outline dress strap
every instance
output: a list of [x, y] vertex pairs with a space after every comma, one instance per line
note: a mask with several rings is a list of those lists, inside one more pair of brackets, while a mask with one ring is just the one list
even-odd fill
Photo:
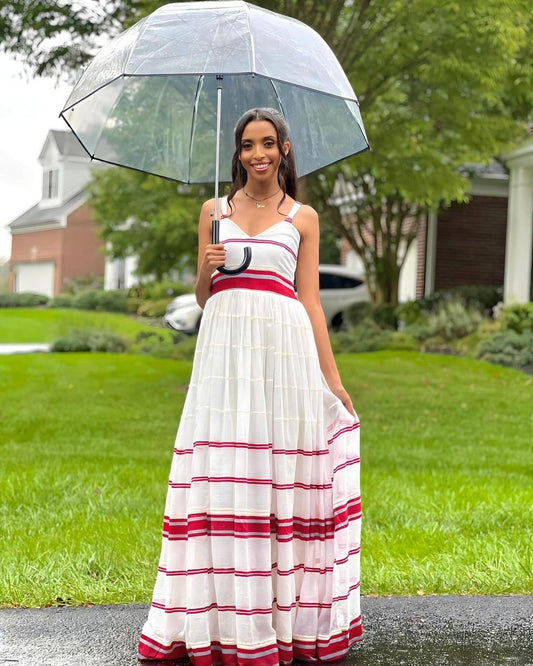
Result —
[[301, 203], [297, 202], [295, 202], [289, 212], [286, 218], [285, 217], [286, 221], [292, 222], [294, 218], [301, 206]]
[[221, 217], [227, 217], [228, 213], [227, 196], [225, 196], [220, 199], [221, 214], [222, 213]]

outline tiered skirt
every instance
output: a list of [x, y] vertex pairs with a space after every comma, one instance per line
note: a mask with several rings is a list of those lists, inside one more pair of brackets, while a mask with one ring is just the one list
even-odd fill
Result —
[[362, 635], [359, 586], [361, 504], [359, 477], [359, 423], [330, 391], [321, 374], [310, 321], [301, 303], [278, 294], [232, 288], [212, 296], [206, 304], [196, 350], [191, 380], [175, 443], [165, 510], [162, 549], [152, 603], [140, 640], [139, 655], [142, 659], [174, 660], [187, 657], [197, 666], [272, 666], [297, 660], [316, 661], [339, 660]]

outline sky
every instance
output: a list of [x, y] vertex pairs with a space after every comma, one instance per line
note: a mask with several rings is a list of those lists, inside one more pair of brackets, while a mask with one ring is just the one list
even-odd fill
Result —
[[30, 74], [25, 72], [23, 66], [8, 55], [0, 53], [0, 263], [9, 258], [11, 245], [10, 233], [5, 228], [13, 219], [40, 200], [42, 172], [38, 157], [49, 129], [66, 129], [66, 124], [58, 116], [71, 90], [71, 84], [60, 83], [48, 78], [31, 78]]

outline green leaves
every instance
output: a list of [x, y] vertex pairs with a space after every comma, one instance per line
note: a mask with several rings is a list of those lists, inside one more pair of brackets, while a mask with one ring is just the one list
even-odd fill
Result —
[[195, 268], [197, 255], [197, 220], [202, 200], [205, 195], [202, 189], [189, 187], [134, 171], [113, 168], [96, 170], [93, 175], [93, 181], [89, 187], [89, 204], [93, 210], [96, 221], [101, 225], [101, 235], [109, 244], [109, 253], [116, 258], [137, 254], [139, 258], [138, 271], [140, 275], [152, 274], [159, 280], [172, 269]]

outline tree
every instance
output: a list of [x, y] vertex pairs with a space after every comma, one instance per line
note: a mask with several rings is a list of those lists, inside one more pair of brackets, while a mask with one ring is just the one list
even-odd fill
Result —
[[174, 182], [127, 169], [109, 168], [95, 170], [92, 182], [89, 186], [89, 205], [93, 210], [96, 222], [101, 225], [101, 236], [108, 242], [110, 255], [116, 258], [136, 254], [138, 258], [137, 272], [141, 275], [154, 274], [158, 280], [164, 278], [170, 270], [178, 268], [196, 269], [197, 245], [197, 223], [201, 200], [205, 194], [198, 188], [179, 186]]
[[[527, 0], [469, 0], [468, 4], [447, 0], [337, 0], [256, 0], [257, 4], [304, 21], [316, 29], [333, 48], [357, 92], [372, 150], [307, 179], [306, 189], [310, 199], [337, 230], [346, 236], [365, 263], [370, 290], [375, 301], [396, 302], [398, 275], [407, 250], [416, 234], [417, 225], [430, 208], [465, 200], [469, 182], [461, 167], [470, 163], [485, 163], [525, 135], [524, 121], [531, 112], [531, 13]], [[69, 27], [73, 45], [82, 31], [117, 30], [119, 25], [126, 26], [163, 3], [152, 0], [115, 0], [106, 23], [63, 7], [57, 15], [57, 31], [48, 35], [40, 23], [24, 20], [14, 32], [15, 19], [8, 24], [8, 49], [30, 54], [32, 29], [41, 38], [57, 35], [60, 27]], [[327, 207], [336, 177], [341, 172], [355, 195], [349, 215]], [[47, 6], [55, 17], [52, 0], [27, 1], [14, 3], [13, 16], [21, 15], [21, 6]], [[49, 50], [51, 67], [69, 63], [64, 52]], [[44, 42], [37, 50], [41, 64], [47, 61]], [[0, 11], [0, 42], [7, 44], [1, 29], [5, 11]]]

